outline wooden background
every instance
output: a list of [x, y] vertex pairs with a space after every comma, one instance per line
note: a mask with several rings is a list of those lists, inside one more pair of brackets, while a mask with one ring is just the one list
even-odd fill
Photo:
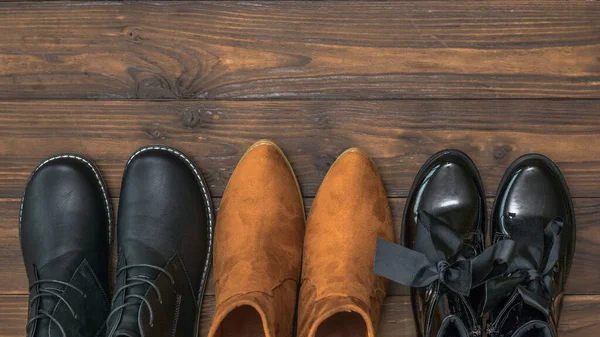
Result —
[[[406, 194], [420, 165], [432, 154], [445, 148], [458, 148], [468, 153], [480, 168], [491, 204], [500, 177], [512, 160], [525, 153], [540, 152], [555, 160], [565, 174], [575, 200], [578, 231], [577, 250], [560, 328], [562, 337], [595, 336], [600, 326], [600, 50], [600, 2], [500, 1], [494, 2], [289, 2], [182, 2], [130, 3], [108, 2], [78, 3], [0, 3], [0, 337], [24, 336], [27, 300], [27, 283], [20, 254], [17, 219], [19, 199], [31, 170], [45, 157], [65, 151], [87, 155], [99, 165], [116, 204], [122, 171], [130, 154], [140, 146], [158, 143], [173, 146], [192, 156], [206, 176], [217, 205], [234, 166], [249, 145], [259, 138], [271, 138], [284, 149], [297, 173], [308, 207], [331, 163], [347, 147], [359, 146], [369, 153], [381, 169], [398, 228]], [[395, 285], [386, 301], [378, 336], [414, 337], [412, 316], [406, 289]], [[214, 292], [210, 286], [204, 304], [202, 330], [205, 336], [214, 308]]]

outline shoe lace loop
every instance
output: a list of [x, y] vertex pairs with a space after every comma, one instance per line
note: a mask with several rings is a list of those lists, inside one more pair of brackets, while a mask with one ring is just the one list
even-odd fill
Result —
[[[70, 288], [80, 294], [83, 298], [87, 297], [81, 289], [69, 283], [57, 280], [38, 280], [30, 285], [29, 290], [30, 292], [36, 287], [38, 287], [38, 293], [30, 299], [29, 308], [33, 307], [37, 300], [46, 297], [58, 298], [58, 303], [63, 302], [72, 314], [73, 318], [78, 319], [78, 316], [73, 307], [60, 292], [61, 290], [53, 288], [42, 288], [37, 286], [44, 284], [50, 284], [61, 285], [65, 287], [65, 289]], [[57, 325], [63, 337], [66, 337], [66, 332], [58, 320], [49, 312], [42, 309], [38, 309], [38, 313], [27, 322], [26, 327], [27, 329], [35, 322], [40, 319], [47, 318]]]
[[557, 266], [560, 261], [561, 235], [564, 224], [562, 218], [556, 218], [547, 223], [541, 218], [511, 218], [513, 232], [511, 236], [515, 242], [519, 242], [518, 253], [510, 267], [507, 275], [487, 282], [486, 287], [484, 310], [488, 311], [499, 305], [509, 296], [513, 294], [519, 295], [525, 303], [538, 309], [549, 317], [550, 302], [553, 298], [554, 275], [557, 270]]
[[[146, 297], [136, 294], [127, 294], [124, 298], [124, 303], [116, 307], [110, 312], [106, 321], [108, 325], [111, 318], [118, 313], [128, 307], [144, 304], [149, 309], [150, 322], [150, 326], [153, 326], [154, 313], [150, 303]], [[136, 286], [148, 284], [154, 291], [160, 303], [162, 304], [162, 295], [157, 285], [152, 281], [140, 276], [134, 276], [130, 277], [127, 277], [124, 285], [117, 289], [114, 294], [110, 305], [113, 306], [119, 295], [127, 290]], [[120, 268], [117, 272], [117, 278], [124, 272], [133, 268], [146, 268], [155, 270], [166, 275], [170, 280], [173, 286], [175, 282], [173, 276], [166, 270], [157, 266], [146, 264], [133, 264]], [[132, 300], [140, 300], [138, 301], [130, 301]]]
[[514, 253], [514, 243], [510, 240], [504, 240], [484, 250], [480, 254], [470, 257], [463, 256], [463, 252], [473, 251], [473, 247], [465, 243], [460, 234], [444, 221], [423, 210], [419, 215], [417, 223], [417, 231], [421, 233], [417, 237], [414, 251], [378, 238], [374, 266], [374, 273], [398, 283], [413, 287], [425, 287], [437, 281], [457, 294], [468, 296], [472, 288], [479, 286], [487, 280], [495, 278], [503, 274], [508, 268]]

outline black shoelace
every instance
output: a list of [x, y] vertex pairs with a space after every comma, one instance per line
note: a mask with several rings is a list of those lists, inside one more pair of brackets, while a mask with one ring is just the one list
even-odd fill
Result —
[[[150, 321], [150, 326], [153, 327], [153, 319], [154, 317], [152, 308], [149, 301], [143, 296], [135, 294], [127, 294], [124, 299], [124, 303], [118, 306], [111, 311], [106, 321], [108, 325], [112, 316], [128, 307], [145, 304], [149, 311]], [[142, 285], [149, 285], [156, 293], [160, 304], [162, 304], [162, 296], [158, 287], [150, 280], [143, 277], [134, 276], [126, 278], [125, 285], [116, 290], [112, 298], [111, 306], [113, 305], [120, 294], [130, 288]], [[170, 279], [172, 286], [175, 283], [172, 275], [164, 269], [153, 265], [143, 264], [134, 264], [123, 267], [117, 271], [117, 280], [121, 273], [133, 268], [146, 268], [153, 269], [165, 274]]]
[[419, 214], [417, 230], [421, 232], [417, 237], [415, 251], [378, 238], [374, 268], [374, 273], [398, 283], [413, 287], [426, 287], [435, 282], [439, 282], [455, 293], [465, 296], [470, 294], [471, 289], [483, 284], [488, 280], [498, 277], [507, 271], [514, 252], [514, 242], [510, 240], [503, 240], [484, 250], [477, 255], [469, 258], [462, 255], [464, 251], [473, 251], [472, 246], [464, 242], [460, 234], [449, 225], [429, 213], [424, 211]]
[[[61, 294], [62, 290], [54, 288], [39, 288], [37, 294], [31, 298], [29, 305], [31, 307], [35, 304], [37, 300], [43, 297], [59, 298], [57, 304], [62, 301], [67, 307], [76, 320], [78, 316], [72, 306]], [[27, 322], [26, 327], [27, 329], [35, 322], [40, 319], [47, 318], [57, 325], [62, 334], [62, 337], [67, 337], [66, 332], [58, 320], [52, 314], [47, 311], [42, 309], [38, 309], [38, 314], [33, 317]], [[68, 283], [56, 280], [39, 280], [32, 284], [29, 289], [31, 291], [37, 286], [44, 284], [54, 284], [61, 285], [74, 290], [80, 294], [84, 299], [86, 296], [82, 290]]]

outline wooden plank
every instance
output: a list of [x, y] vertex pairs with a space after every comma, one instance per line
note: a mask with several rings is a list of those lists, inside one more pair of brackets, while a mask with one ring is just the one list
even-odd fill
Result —
[[[600, 327], [600, 318], [597, 314], [600, 309], [600, 296], [566, 296], [560, 326], [560, 337], [567, 337], [594, 336]], [[388, 296], [385, 301], [378, 330], [378, 336], [385, 337], [415, 337], [414, 325], [410, 301], [407, 296]], [[23, 295], [13, 296], [0, 296], [0, 337], [20, 337], [25, 335], [27, 297]], [[212, 320], [215, 305], [214, 296], [207, 296], [203, 301], [200, 326], [201, 330], [201, 337], [207, 336]]]
[[458, 101], [454, 100], [361, 102], [319, 101], [248, 102], [198, 101], [79, 101], [49, 100], [45, 101], [0, 101], [0, 197], [12, 198], [19, 197], [32, 169], [45, 157], [63, 152], [75, 152], [91, 157], [99, 166], [113, 195], [118, 196], [122, 172], [128, 157], [140, 146], [157, 143], [174, 146], [193, 157], [207, 178], [213, 197], [221, 196], [231, 173], [241, 156], [252, 143], [261, 138], [272, 138], [283, 148], [295, 169], [305, 197], [313, 197], [329, 167], [340, 153], [352, 146], [361, 147], [373, 157], [379, 168], [390, 196], [406, 196], [418, 168], [434, 153], [446, 148], [457, 148], [470, 154], [480, 169], [488, 195], [492, 196], [505, 169], [513, 160], [525, 153], [538, 152], [552, 157], [564, 172], [574, 197], [600, 197], [600, 100], [524, 100]]
[[[567, 289], [567, 294], [600, 294], [600, 271], [597, 267], [597, 263], [600, 259], [600, 224], [597, 220], [600, 213], [600, 199], [576, 199], [575, 203], [578, 228], [576, 254]], [[19, 200], [13, 199], [0, 199], [0, 281], [0, 294], [27, 294], [27, 280], [23, 266], [18, 235], [18, 222]], [[390, 202], [398, 241], [400, 232], [405, 199], [392, 198]], [[389, 295], [405, 295], [409, 292], [406, 287], [396, 284], [392, 284], [389, 289]], [[207, 292], [208, 295], [214, 295], [214, 282], [211, 271]], [[305, 199], [305, 205], [308, 211], [312, 203], [312, 199]], [[116, 213], [118, 200], [112, 200]], [[215, 198], [214, 203], [218, 207], [220, 200]], [[489, 199], [488, 204], [489, 210], [493, 200]]]
[[0, 281], [0, 294], [23, 294], [28, 292], [28, 283], [23, 264], [19, 238], [18, 217], [20, 204], [18, 200], [12, 200], [0, 199]]
[[569, 97], [600, 98], [600, 2], [513, 1], [420, 2], [185, 2], [167, 3], [109, 2], [67, 3], [3, 3], [0, 8], [0, 98], [190, 98], [213, 99], [386, 99], [409, 98], [524, 98]]

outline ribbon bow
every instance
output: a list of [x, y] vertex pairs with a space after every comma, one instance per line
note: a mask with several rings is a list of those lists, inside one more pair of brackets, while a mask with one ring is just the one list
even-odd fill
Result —
[[521, 219], [515, 218], [507, 220], [512, 229], [511, 239], [516, 242], [516, 252], [508, 271], [508, 276], [500, 277], [486, 282], [486, 298], [483, 310], [488, 311], [514, 292], [515, 289], [524, 302], [549, 316], [549, 305], [552, 295], [554, 268], [559, 259], [561, 234], [563, 227], [563, 220], [557, 217], [544, 226], [544, 221], [540, 218]]
[[472, 258], [467, 258], [463, 252], [469, 248], [464, 243], [459, 233], [443, 221], [424, 211], [419, 214], [417, 225], [417, 232], [415, 246], [416, 251], [394, 244], [378, 238], [374, 267], [376, 274], [402, 284], [413, 287], [424, 287], [436, 281], [441, 282], [454, 292], [467, 296], [472, 288], [482, 284], [487, 280], [501, 275], [507, 271], [514, 252], [514, 242], [510, 240], [504, 240], [485, 250], [480, 254]]

